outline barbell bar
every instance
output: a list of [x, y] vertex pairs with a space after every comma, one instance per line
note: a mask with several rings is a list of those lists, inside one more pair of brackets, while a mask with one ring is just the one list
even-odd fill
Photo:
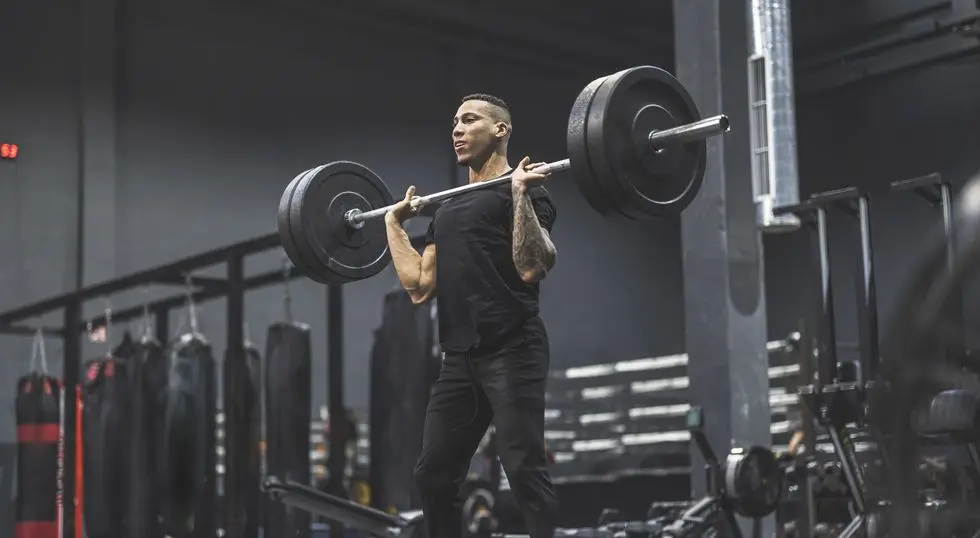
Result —
[[[700, 189], [706, 165], [706, 139], [730, 131], [729, 119], [724, 114], [702, 119], [692, 98], [680, 82], [668, 72], [653, 66], [636, 66], [592, 81], [579, 92], [569, 113], [566, 134], [568, 157], [534, 169], [542, 173], [570, 171], [588, 204], [602, 216], [645, 220], [679, 213], [688, 206]], [[315, 281], [328, 284], [342, 284], [368, 278], [382, 271], [390, 262], [385, 226], [380, 218], [396, 206], [396, 200], [382, 179], [365, 165], [349, 161], [335, 161], [300, 173], [286, 187], [279, 203], [278, 226], [284, 250], [297, 269]], [[493, 179], [414, 198], [411, 203], [416, 210], [475, 190], [491, 188], [511, 181], [512, 173]]]
[[[726, 132], [731, 128], [728, 117], [722, 114], [687, 124], [662, 130], [653, 130], [648, 134], [647, 139], [653, 152], [663, 151], [663, 146], [675, 142], [687, 142], [700, 140]], [[414, 197], [411, 202], [411, 207], [416, 211], [429, 204], [443, 201], [463, 193], [491, 187], [510, 182], [513, 176], [513, 172], [499, 177], [476, 183], [468, 184], [424, 196]], [[358, 227], [368, 220], [384, 216], [399, 204], [395, 203], [390, 205], [364, 212], [356, 208], [350, 209], [345, 216], [348, 225]], [[545, 174], [566, 171], [572, 168], [571, 159], [565, 159], [547, 163], [533, 169], [537, 173]]]

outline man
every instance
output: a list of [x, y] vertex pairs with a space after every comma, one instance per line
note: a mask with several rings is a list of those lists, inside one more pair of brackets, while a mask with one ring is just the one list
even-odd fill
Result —
[[540, 184], [547, 176], [536, 173], [526, 156], [515, 169], [508, 162], [507, 147], [512, 128], [509, 110], [505, 102], [491, 95], [475, 94], [464, 97], [453, 120], [452, 137], [458, 164], [468, 167], [470, 183], [486, 181], [514, 170], [511, 183], [464, 193], [444, 202], [436, 211], [421, 255], [412, 247], [401, 223], [416, 212], [411, 205], [415, 190], [410, 186], [404, 199], [386, 215], [387, 236], [397, 276], [415, 303], [422, 303], [439, 294], [438, 317], [441, 344], [444, 355], [440, 373], [432, 389], [425, 422], [422, 451], [415, 470], [429, 538], [457, 538], [461, 533], [458, 488], [479, 443], [492, 420], [497, 432], [497, 452], [525, 518], [531, 537], [552, 537], [557, 502], [548, 472], [543, 434], [545, 385], [550, 361], [547, 331], [538, 314], [539, 283], [555, 265], [556, 249], [549, 236], [557, 213], [548, 192]]

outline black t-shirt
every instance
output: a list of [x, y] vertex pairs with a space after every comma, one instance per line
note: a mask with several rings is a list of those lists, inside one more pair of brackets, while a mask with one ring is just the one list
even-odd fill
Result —
[[[510, 184], [504, 184], [464, 193], [443, 202], [429, 225], [425, 244], [436, 243], [436, 289], [440, 339], [443, 352], [461, 352], [492, 349], [510, 337], [530, 319], [538, 315], [539, 285], [522, 282], [514, 263], [512, 254], [513, 202]], [[540, 225], [550, 233], [556, 217], [556, 209], [547, 190], [542, 186], [533, 186], [527, 190]]]

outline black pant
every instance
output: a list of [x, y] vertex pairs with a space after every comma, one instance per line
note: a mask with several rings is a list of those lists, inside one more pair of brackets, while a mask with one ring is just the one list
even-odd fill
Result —
[[493, 352], [461, 353], [445, 353], [439, 376], [432, 389], [426, 415], [422, 450], [415, 469], [415, 480], [420, 493], [428, 538], [458, 538], [462, 528], [459, 486], [465, 478], [472, 457], [491, 421], [495, 424], [497, 451], [511, 488], [523, 512], [528, 532], [532, 538], [551, 538], [554, 533], [554, 521], [558, 504], [548, 471], [544, 439], [545, 390], [549, 364], [549, 351], [546, 333], [539, 320], [534, 320], [530, 330], [524, 330], [506, 345]]

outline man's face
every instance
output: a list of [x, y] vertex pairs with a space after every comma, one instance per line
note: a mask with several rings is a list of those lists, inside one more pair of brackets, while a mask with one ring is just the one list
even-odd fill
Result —
[[484, 160], [490, 156], [503, 141], [508, 129], [506, 123], [496, 120], [493, 111], [493, 105], [480, 100], [468, 100], [461, 104], [453, 120], [452, 137], [458, 164], [465, 166], [472, 162]]

